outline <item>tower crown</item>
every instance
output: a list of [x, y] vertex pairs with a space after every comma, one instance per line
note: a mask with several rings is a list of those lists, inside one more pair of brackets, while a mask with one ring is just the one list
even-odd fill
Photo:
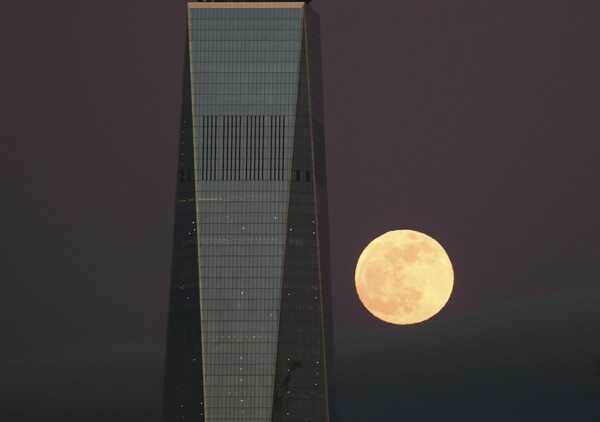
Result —
[[[263, 2], [266, 0], [215, 0], [197, 0], [197, 2]], [[290, 0], [271, 0], [268, 2], [287, 2]], [[312, 2], [311, 1], [311, 0], [303, 0], [303, 2], [308, 3]]]

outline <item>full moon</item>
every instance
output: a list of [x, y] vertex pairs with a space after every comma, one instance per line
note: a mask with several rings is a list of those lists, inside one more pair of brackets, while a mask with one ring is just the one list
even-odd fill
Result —
[[422, 233], [410, 230], [389, 231], [372, 241], [363, 251], [357, 263], [355, 278], [357, 292], [362, 303], [374, 316], [389, 323], [401, 325], [415, 324], [426, 320], [438, 313], [446, 304], [452, 292], [454, 276], [451, 261], [442, 246], [434, 239]]

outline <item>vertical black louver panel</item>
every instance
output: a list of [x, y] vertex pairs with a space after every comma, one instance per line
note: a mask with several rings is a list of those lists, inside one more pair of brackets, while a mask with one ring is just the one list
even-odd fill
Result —
[[283, 149], [281, 144], [280, 141], [282, 137], [282, 117], [278, 115], [278, 118], [277, 135], [278, 133], [277, 140], [278, 155], [277, 160], [277, 175], [276, 180], [282, 180], [280, 179], [282, 167], [282, 160], [283, 156], [282, 151]]
[[225, 122], [226, 118], [224, 116], [221, 120], [222, 132], [222, 139], [221, 146], [220, 151], [221, 149], [221, 179], [219, 180], [225, 180], [225, 165], [226, 167], [225, 150], [224, 145], [226, 141], [226, 129]]
[[200, 180], [213, 181], [217, 180], [234, 181], [285, 180], [284, 150], [285, 134], [285, 116], [264, 116], [254, 115], [238, 116], [202, 116], [201, 122], [202, 126], [198, 150], [200, 156], [198, 160], [200, 165], [199, 174]]
[[225, 116], [222, 120], [222, 132], [221, 155], [221, 180], [228, 180], [229, 161], [228, 152], [229, 151], [228, 144], [228, 137], [229, 133], [228, 128], [228, 116]]
[[265, 116], [261, 116], [261, 126], [260, 143], [260, 147], [259, 149], [261, 153], [259, 164], [260, 166], [260, 177], [262, 181], [264, 178], [264, 174], [265, 152]]
[[211, 121], [212, 119], [210, 146], [211, 144], [211, 159], [210, 163], [211, 171], [211, 180], [216, 180], [216, 158], [217, 154], [216, 147], [216, 141], [217, 127], [216, 116], [212, 116]]
[[250, 147], [250, 180], [254, 180], [255, 178], [255, 141], [255, 121], [254, 116], [250, 116], [251, 124], [250, 126], [251, 128], [249, 139]]
[[235, 116], [235, 154], [235, 160], [236, 164], [235, 169], [236, 169], [235, 176], [235, 180], [239, 180], [240, 176], [240, 169], [241, 165], [240, 154], [240, 147], [241, 123], [240, 125], [241, 116]]
[[280, 153], [281, 147], [279, 140], [280, 140], [280, 116], [276, 116], [275, 119], [275, 147], [276, 151], [275, 160], [275, 175], [274, 180], [279, 180], [280, 157]]
[[243, 180], [248, 180], [249, 176], [249, 145], [248, 141], [249, 127], [249, 117], [245, 116], [245, 139], [244, 145], [245, 143], [245, 162], [246, 166], [245, 171], [245, 179]]
[[281, 151], [281, 157], [280, 161], [281, 171], [280, 169], [281, 179], [279, 180], [284, 180], [285, 178], [284, 154], [283, 145], [284, 147], [285, 127], [285, 116], [281, 116], [282, 118], [281, 132], [281, 136], [279, 141], [278, 144], [280, 145]]
[[274, 137], [274, 116], [270, 116], [270, 146], [269, 150], [270, 154], [269, 171], [269, 180], [273, 180], [274, 170], [274, 144], [275, 146]]

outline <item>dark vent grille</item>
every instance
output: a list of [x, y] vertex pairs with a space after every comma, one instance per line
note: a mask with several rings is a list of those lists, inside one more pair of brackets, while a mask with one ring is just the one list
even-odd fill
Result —
[[200, 180], [224, 180], [228, 181], [241, 180], [285, 180], [285, 156], [284, 152], [285, 138], [285, 116], [270, 116], [250, 115], [248, 116], [202, 116], [202, 135], [200, 141], [199, 156], [200, 168]]

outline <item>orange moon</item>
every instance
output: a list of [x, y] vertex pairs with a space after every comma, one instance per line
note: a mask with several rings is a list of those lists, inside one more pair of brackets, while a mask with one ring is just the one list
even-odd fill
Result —
[[442, 246], [434, 239], [422, 233], [410, 230], [389, 231], [372, 241], [363, 251], [358, 261], [355, 274], [356, 289], [362, 303], [374, 316], [389, 323], [401, 325], [415, 324], [426, 320], [438, 313], [446, 304], [452, 292], [454, 281], [454, 275], [451, 261]]

